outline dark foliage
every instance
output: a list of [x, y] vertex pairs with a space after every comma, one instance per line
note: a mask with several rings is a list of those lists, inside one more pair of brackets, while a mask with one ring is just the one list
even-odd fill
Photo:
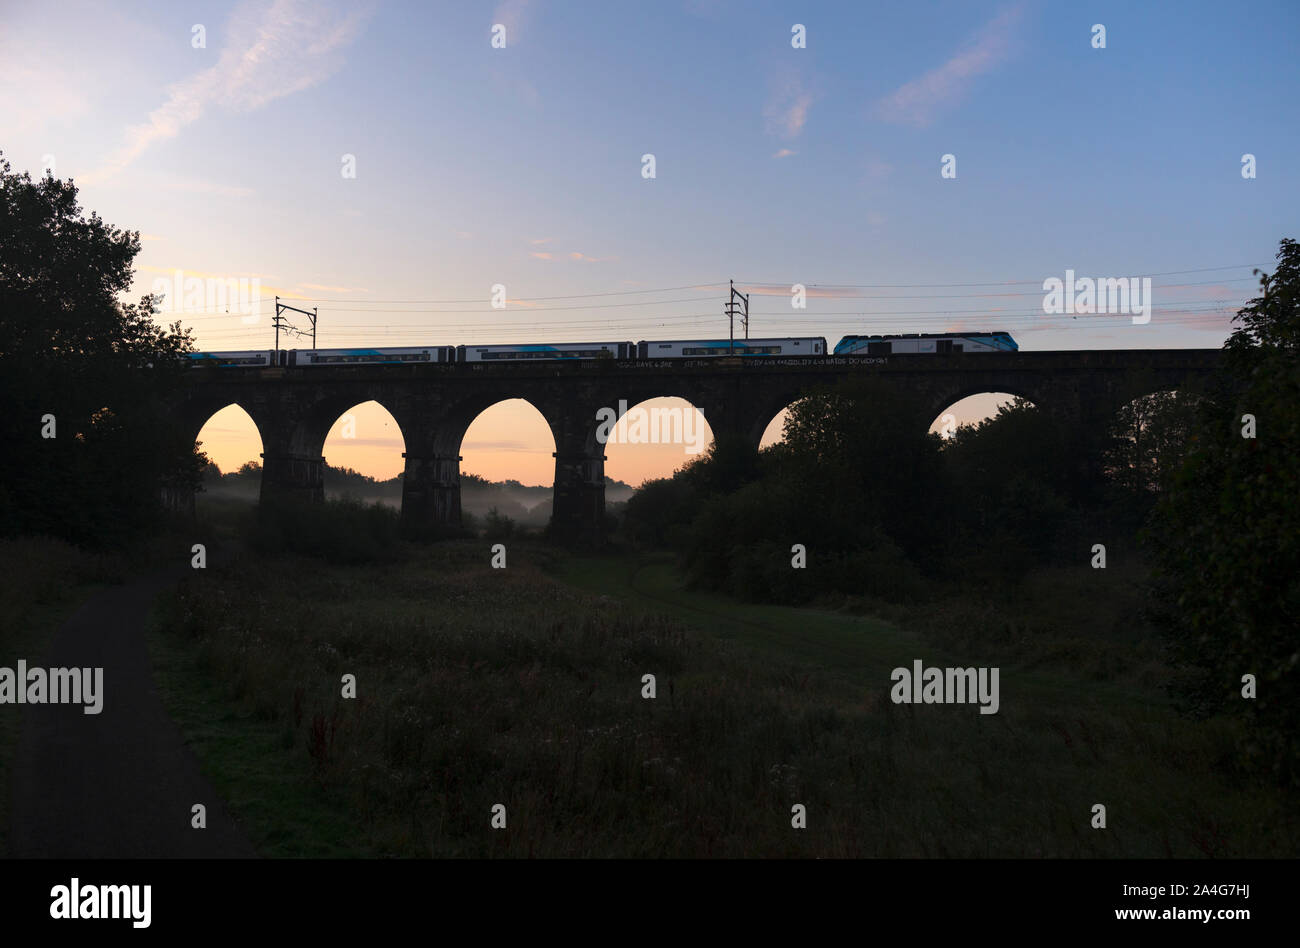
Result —
[[123, 304], [118, 298], [131, 288], [133, 262], [140, 249], [138, 233], [111, 227], [94, 214], [83, 215], [73, 182], [13, 173], [0, 155], [0, 403], [4, 450], [0, 452], [0, 534], [47, 534], [98, 545], [114, 544], [139, 533], [157, 520], [163, 486], [182, 496], [199, 484], [203, 460], [163, 403], [179, 384], [185, 368], [180, 355], [192, 346], [179, 324], [162, 329], [153, 320], [153, 299], [147, 295], [137, 304]]
[[[1226, 373], [1218, 386], [1199, 404], [1197, 422], [1186, 456], [1156, 510], [1148, 537], [1156, 559], [1156, 615], [1183, 670], [1178, 693], [1186, 708], [1203, 715], [1224, 709], [1247, 717], [1252, 724], [1247, 756], [1270, 766], [1283, 781], [1300, 782], [1300, 520], [1300, 281], [1300, 243], [1282, 240], [1274, 274], [1261, 276], [1261, 293], [1236, 315], [1237, 329], [1225, 345]], [[1243, 675], [1255, 675], [1259, 695], [1253, 699], [1243, 697]]]
[[368, 505], [353, 499], [330, 500], [320, 504], [284, 499], [259, 509], [251, 536], [251, 544], [258, 552], [273, 554], [288, 552], [318, 558], [336, 564], [355, 564], [392, 561], [400, 558], [404, 551], [400, 538], [400, 516], [393, 508], [377, 503]]

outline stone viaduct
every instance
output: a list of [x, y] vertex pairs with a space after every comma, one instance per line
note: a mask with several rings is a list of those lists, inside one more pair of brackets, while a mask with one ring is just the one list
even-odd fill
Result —
[[480, 412], [505, 399], [522, 398], [538, 409], [550, 426], [556, 448], [552, 530], [561, 538], [599, 541], [604, 517], [604, 445], [598, 442], [598, 410], [662, 396], [681, 397], [702, 411], [717, 440], [736, 438], [756, 451], [764, 430], [776, 414], [811, 390], [854, 374], [875, 376], [899, 388], [915, 409], [916, 423], [928, 427], [951, 404], [974, 393], [1003, 392], [1024, 396], [1090, 441], [1099, 438], [1119, 407], [1144, 394], [1194, 385], [1218, 367], [1221, 350], [1096, 350], [898, 355], [874, 358], [828, 356], [814, 359], [602, 360], [500, 364], [470, 363], [324, 367], [193, 369], [177, 408], [194, 437], [214, 412], [235, 403], [254, 420], [263, 441], [262, 504], [288, 495], [323, 500], [324, 439], [338, 417], [357, 404], [374, 400], [394, 416], [405, 442], [402, 511], [403, 529], [411, 536], [436, 536], [460, 525], [460, 447], [465, 432]]

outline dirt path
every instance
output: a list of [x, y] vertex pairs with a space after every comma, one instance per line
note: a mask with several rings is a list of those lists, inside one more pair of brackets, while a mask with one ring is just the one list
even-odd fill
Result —
[[[47, 656], [25, 656], [29, 667], [103, 667], [103, 706], [100, 715], [84, 714], [82, 705], [26, 705], [15, 757], [12, 787], [11, 856], [32, 858], [251, 857], [257, 855], [238, 825], [231, 819], [162, 704], [154, 685], [143, 631], [154, 597], [177, 579], [179, 575], [159, 575], [100, 592], [87, 601], [57, 632]], [[191, 807], [198, 802], [206, 806], [207, 829], [191, 828]]]

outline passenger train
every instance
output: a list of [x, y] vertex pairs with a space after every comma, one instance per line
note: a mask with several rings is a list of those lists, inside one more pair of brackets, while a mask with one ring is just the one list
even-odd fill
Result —
[[[718, 358], [822, 357], [828, 354], [825, 337], [724, 340], [697, 340], [450, 346], [196, 352], [186, 354], [193, 366], [238, 367], [293, 367], [438, 363], [484, 363], [602, 359], [635, 360]], [[842, 356], [882, 356], [891, 354], [1018, 351], [1018, 345], [1006, 331], [889, 335], [846, 335], [830, 354]]]
[[835, 346], [834, 355], [860, 354], [873, 356], [906, 353], [934, 353], [941, 354], [959, 352], [1018, 351], [1018, 345], [1006, 331], [952, 334], [905, 334], [870, 336], [847, 335]]

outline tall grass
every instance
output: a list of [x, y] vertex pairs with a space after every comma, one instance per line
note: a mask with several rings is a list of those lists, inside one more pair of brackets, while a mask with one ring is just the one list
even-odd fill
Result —
[[[984, 717], [972, 706], [898, 706], [888, 700], [888, 670], [850, 688], [836, 669], [764, 659], [736, 644], [701, 635], [683, 624], [559, 585], [539, 567], [549, 553], [511, 543], [509, 569], [493, 570], [483, 541], [412, 550], [401, 563], [303, 567], [294, 556], [261, 557], [189, 577], [165, 606], [162, 626], [189, 650], [210, 681], [225, 683], [226, 700], [281, 729], [285, 772], [295, 774], [362, 831], [375, 851], [404, 856], [1261, 856], [1293, 853], [1298, 827], [1276, 794], [1220, 767], [1237, 735], [1223, 723], [1192, 725], [1165, 711], [1153, 690], [1146, 701], [1092, 685], [1093, 670], [1026, 680], [1020, 694], [1004, 683], [1001, 713]], [[1088, 825], [1094, 802], [1108, 804], [1112, 828], [1099, 832]], [[491, 807], [507, 806], [508, 828], [490, 829]], [[791, 828], [791, 806], [807, 806], [808, 829]], [[357, 699], [340, 696], [345, 674], [356, 675]], [[657, 698], [641, 697], [644, 674], [656, 675]]]
[[345, 497], [318, 504], [284, 501], [259, 507], [253, 525], [250, 541], [253, 548], [265, 554], [297, 553], [310, 555], [330, 562], [347, 565], [398, 560], [404, 547], [400, 540], [400, 513], [392, 507], [379, 502], [367, 504], [355, 498]]

